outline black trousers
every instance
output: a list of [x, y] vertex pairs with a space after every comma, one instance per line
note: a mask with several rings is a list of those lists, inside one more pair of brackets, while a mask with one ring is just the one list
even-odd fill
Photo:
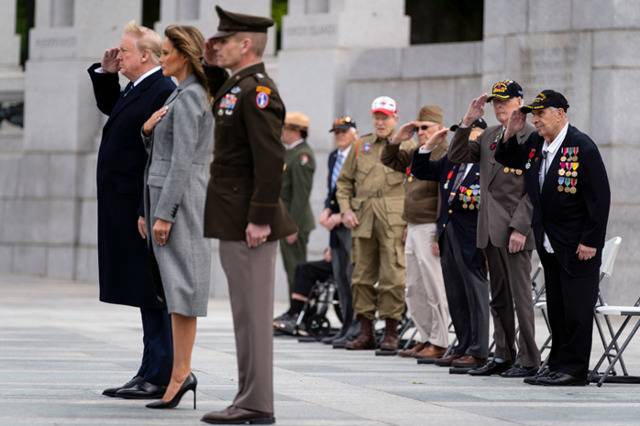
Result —
[[323, 260], [306, 262], [296, 266], [292, 291], [295, 293], [301, 294], [308, 298], [313, 286], [318, 281], [327, 281], [332, 275], [332, 270], [331, 263], [330, 263]]
[[[140, 308], [143, 328], [143, 354], [141, 364], [137, 376], [143, 377], [146, 381], [158, 385], [167, 385], [170, 380], [172, 370], [173, 358], [172, 335], [171, 321], [166, 306], [155, 308]], [[164, 294], [157, 262], [152, 249], [149, 249], [149, 255], [152, 280], [159, 300], [164, 302]]]
[[453, 349], [453, 353], [470, 355], [480, 358], [488, 358], [489, 324], [489, 285], [484, 268], [478, 268], [465, 262], [460, 244], [453, 226], [448, 226], [444, 231], [440, 239], [440, 250], [445, 290], [451, 318], [454, 325], [458, 342]]
[[577, 277], [571, 276], [560, 264], [554, 254], [542, 250], [540, 257], [544, 270], [547, 308], [552, 337], [552, 347], [550, 353], [548, 366], [553, 371], [560, 371], [582, 379], [586, 379], [588, 372], [592, 343], [593, 321], [593, 310], [597, 300], [599, 284], [599, 275], [598, 270], [587, 276]]
[[334, 280], [336, 284], [343, 322], [339, 335], [341, 336], [345, 335], [351, 326], [354, 318], [353, 303], [353, 299], [351, 289], [351, 277], [353, 266], [351, 260], [351, 252], [352, 244], [351, 231], [343, 226], [339, 226], [331, 231], [331, 248], [332, 260], [331, 264], [333, 273]]

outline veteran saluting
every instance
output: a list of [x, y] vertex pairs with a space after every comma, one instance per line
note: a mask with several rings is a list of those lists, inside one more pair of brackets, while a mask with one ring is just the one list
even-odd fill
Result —
[[211, 92], [214, 97], [213, 112], [216, 123], [214, 137], [214, 157], [206, 199], [204, 233], [206, 237], [219, 239], [220, 260], [227, 278], [234, 325], [239, 376], [239, 390], [231, 405], [224, 410], [206, 414], [201, 421], [213, 424], [274, 423], [273, 406], [272, 328], [275, 267], [277, 240], [296, 232], [295, 225], [288, 216], [280, 199], [284, 152], [280, 138], [285, 115], [285, 108], [273, 81], [266, 75], [262, 57], [267, 41], [267, 29], [273, 25], [272, 19], [228, 12], [217, 6], [216, 11], [220, 19], [217, 33], [207, 41], [205, 48], [206, 71]]
[[[562, 94], [552, 90], [543, 90], [531, 103], [513, 112], [508, 122], [502, 142], [497, 145], [495, 159], [506, 166], [524, 169], [526, 189], [533, 205], [533, 228], [538, 253], [544, 269], [547, 303], [552, 339], [548, 368], [533, 377], [527, 377], [524, 383], [549, 386], [586, 385], [592, 341], [593, 310], [598, 294], [599, 271], [610, 205], [610, 189], [607, 174], [597, 146], [590, 137], [569, 124], [567, 113], [570, 104]], [[525, 127], [525, 114], [530, 112], [537, 132], [530, 135], [525, 141], [519, 142], [515, 135]]]

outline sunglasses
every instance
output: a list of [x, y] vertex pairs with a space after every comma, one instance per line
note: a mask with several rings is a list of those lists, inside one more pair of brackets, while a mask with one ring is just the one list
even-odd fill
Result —
[[429, 128], [435, 126], [433, 125], [419, 125], [421, 126], [416, 126], [416, 131], [420, 130], [425, 131], [429, 129]]

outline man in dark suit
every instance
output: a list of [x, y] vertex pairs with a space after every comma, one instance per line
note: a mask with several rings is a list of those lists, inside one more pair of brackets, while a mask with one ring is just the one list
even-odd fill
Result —
[[358, 334], [354, 322], [353, 300], [351, 290], [351, 274], [352, 270], [351, 257], [352, 242], [351, 237], [351, 231], [342, 224], [339, 206], [336, 197], [338, 176], [353, 144], [358, 139], [356, 123], [349, 115], [335, 119], [330, 132], [334, 134], [335, 138], [336, 149], [330, 153], [328, 161], [327, 194], [324, 204], [324, 209], [320, 215], [320, 224], [330, 232], [330, 242], [333, 276], [336, 283], [343, 321], [340, 331], [335, 335], [323, 339], [323, 343], [332, 344], [334, 348], [343, 348], [349, 338]]
[[[466, 373], [469, 369], [476, 368], [484, 364], [488, 356], [489, 314], [489, 287], [487, 279], [485, 255], [476, 247], [476, 231], [480, 198], [480, 175], [478, 163], [454, 164], [445, 156], [436, 161], [430, 161], [431, 153], [444, 142], [448, 129], [444, 128], [435, 133], [424, 145], [414, 152], [411, 168], [411, 173], [415, 178], [439, 182], [440, 205], [438, 217], [436, 235], [443, 272], [445, 289], [450, 315], [454, 325], [458, 342], [448, 354], [435, 361], [437, 366], [452, 366], [451, 373]], [[411, 122], [404, 125], [394, 138], [393, 143], [399, 143], [410, 138], [417, 126], [417, 122]]]
[[[479, 214], [477, 246], [483, 250], [488, 262], [491, 292], [491, 310], [494, 326], [494, 338], [496, 345], [493, 358], [480, 368], [469, 371], [470, 375], [484, 375], [499, 374], [503, 377], [525, 377], [534, 375], [540, 364], [540, 355], [535, 339], [535, 324], [534, 309], [531, 293], [531, 254], [534, 247], [533, 234], [531, 230], [532, 205], [526, 193], [522, 169], [506, 167], [495, 161], [494, 155], [497, 143], [501, 138], [511, 113], [522, 105], [523, 92], [521, 86], [513, 80], [504, 80], [494, 84], [490, 95], [483, 95], [473, 100], [461, 123], [457, 128], [449, 149], [449, 158], [455, 162], [480, 162], [480, 178], [483, 183], [482, 207]], [[485, 104], [491, 102], [498, 125], [489, 127], [477, 141], [469, 141], [471, 123], [483, 115]], [[516, 136], [524, 141], [535, 129], [527, 124]], [[516, 315], [519, 329], [518, 350], [516, 355]]]
[[[169, 316], [153, 282], [149, 254], [145, 243], [139, 232], [145, 226], [142, 217], [143, 182], [146, 154], [140, 134], [143, 123], [163, 104], [175, 86], [169, 78], [163, 77], [158, 62], [162, 38], [156, 33], [132, 22], [126, 26], [119, 48], [107, 49], [100, 63], [93, 64], [88, 70], [99, 110], [109, 117], [103, 129], [97, 162], [98, 244], [100, 298], [103, 302], [135, 306], [141, 309], [144, 349], [141, 365], [136, 375], [123, 386], [107, 389], [102, 393], [107, 396], [137, 399], [156, 399], [163, 397], [165, 385], [169, 382], [172, 366], [171, 326]], [[131, 81], [121, 93], [117, 71]]]
[[[586, 385], [592, 341], [593, 310], [598, 294], [599, 272], [610, 205], [610, 190], [607, 174], [597, 146], [587, 135], [570, 125], [566, 114], [569, 104], [562, 94], [552, 90], [544, 90], [528, 105], [513, 113], [507, 126], [503, 140], [497, 147], [495, 159], [506, 166], [524, 169], [526, 189], [533, 205], [533, 227], [538, 253], [544, 267], [547, 303], [552, 339], [548, 368], [534, 376], [525, 379], [525, 383], [552, 386]], [[515, 135], [524, 128], [528, 112], [533, 114], [532, 122], [538, 131], [520, 144]]]
[[206, 199], [204, 233], [206, 237], [219, 239], [219, 255], [228, 283], [235, 336], [239, 375], [239, 388], [231, 406], [223, 410], [207, 413], [201, 420], [211, 424], [275, 423], [273, 400], [273, 347], [272, 326], [277, 240], [298, 231], [280, 198], [285, 151], [280, 139], [285, 116], [285, 107], [275, 84], [266, 73], [262, 57], [267, 43], [267, 29], [275, 23], [269, 18], [228, 12], [217, 6], [216, 11], [220, 19], [217, 33], [207, 41], [205, 49], [206, 71], [213, 100], [213, 111], [216, 124], [214, 138], [214, 156]]

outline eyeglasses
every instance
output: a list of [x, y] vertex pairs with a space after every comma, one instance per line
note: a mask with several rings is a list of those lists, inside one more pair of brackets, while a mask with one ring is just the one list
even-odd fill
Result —
[[429, 129], [429, 128], [435, 126], [433, 125], [421, 125], [416, 127], [416, 131], [420, 130], [425, 131]]

